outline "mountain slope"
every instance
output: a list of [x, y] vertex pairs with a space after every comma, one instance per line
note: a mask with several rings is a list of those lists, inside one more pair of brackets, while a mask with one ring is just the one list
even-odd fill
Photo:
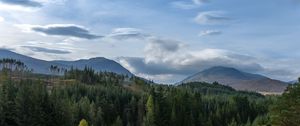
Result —
[[259, 92], [271, 92], [278, 93], [283, 92], [288, 85], [287, 83], [269, 78], [264, 76], [243, 72], [233, 68], [225, 67], [217, 66], [219, 67], [213, 67], [205, 70], [187, 78], [182, 81], [181, 83], [195, 82], [205, 82], [212, 83], [216, 81], [222, 84], [230, 86], [238, 90], [256, 91]]
[[51, 74], [50, 73], [49, 69], [51, 65], [54, 65], [62, 67], [67, 67], [67, 66], [60, 64], [58, 64], [46, 61], [33, 58], [26, 56], [10, 51], [2, 49], [0, 49], [0, 59], [6, 58], [10, 58], [14, 59], [19, 60], [25, 63], [29, 69], [33, 69], [34, 71], [34, 73], [49, 74]]
[[91, 67], [95, 70], [100, 72], [101, 71], [114, 72], [120, 74], [129, 75], [133, 75], [129, 71], [115, 61], [104, 58], [95, 58], [83, 60], [71, 61], [49, 61], [41, 60], [33, 58], [23, 55], [7, 50], [3, 49], [0, 49], [0, 59], [6, 58], [10, 58], [18, 60], [20, 60], [26, 64], [29, 68], [34, 70], [34, 73], [47, 74], [52, 74], [49, 70], [50, 66], [53, 65], [57, 66], [61, 68], [69, 69], [73, 66], [75, 68], [82, 69], [86, 66]]
[[131, 73], [126, 69], [118, 63], [112, 60], [107, 59], [102, 57], [96, 57], [98, 58], [85, 59], [74, 61], [53, 61], [54, 63], [67, 65], [68, 66], [73, 66], [75, 68], [82, 69], [86, 66], [92, 67], [94, 69], [98, 71], [106, 71], [113, 72], [126, 75], [131, 75]]

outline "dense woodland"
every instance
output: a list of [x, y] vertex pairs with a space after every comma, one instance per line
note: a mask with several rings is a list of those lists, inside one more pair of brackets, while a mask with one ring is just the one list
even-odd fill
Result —
[[210, 84], [206, 83], [190, 83], [177, 86], [158, 85], [138, 77], [120, 75], [108, 72], [96, 72], [92, 69], [87, 67], [83, 70], [74, 69], [66, 70], [64, 76], [56, 76], [36, 75], [29, 72], [16, 69], [17, 65], [13, 63], [10, 65], [2, 60], [1, 64], [2, 68], [0, 75], [0, 126], [88, 126], [192, 126], [261, 126], [265, 125], [284, 126], [299, 126], [300, 122], [300, 86], [297, 84], [290, 86], [282, 96], [265, 96], [252, 92], [237, 91], [230, 87], [224, 86], [217, 83]]

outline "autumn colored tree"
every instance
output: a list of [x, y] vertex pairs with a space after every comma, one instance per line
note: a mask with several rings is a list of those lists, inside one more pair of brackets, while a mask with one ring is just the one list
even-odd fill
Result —
[[88, 122], [84, 119], [82, 119], [79, 124], [79, 126], [88, 126]]

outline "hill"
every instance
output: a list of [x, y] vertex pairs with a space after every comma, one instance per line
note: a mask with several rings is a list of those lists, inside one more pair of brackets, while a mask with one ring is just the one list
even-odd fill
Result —
[[[265, 96], [255, 93], [237, 91], [229, 87], [215, 83], [214, 84], [200, 83], [192, 83], [179, 86], [163, 85], [154, 84], [134, 76], [130, 77], [107, 72], [99, 72], [95, 73], [93, 69], [85, 69], [83, 70], [73, 69], [66, 72], [64, 76], [53, 76], [49, 77], [33, 76], [29, 78], [26, 76], [20, 76], [21, 80], [12, 79], [11, 75], [9, 70], [0, 71], [0, 108], [5, 108], [0, 110], [0, 126], [10, 126], [21, 125], [28, 126], [34, 124], [38, 125], [77, 126], [80, 120], [86, 120], [89, 125], [106, 126], [123, 126], [125, 125], [136, 126], [227, 126], [233, 124], [243, 126], [262, 124], [261, 121], [256, 121], [268, 114], [269, 100]], [[129, 84], [123, 84], [126, 80]], [[49, 83], [54, 85], [49, 87]]]
[[209, 83], [218, 82], [222, 84], [227, 85], [234, 88], [234, 89], [241, 90], [253, 91], [265, 93], [264, 92], [282, 93], [285, 90], [288, 85], [287, 83], [277, 80], [271, 79], [267, 77], [261, 75], [248, 73], [247, 72], [243, 72], [237, 69], [233, 68], [218, 66], [217, 67], [213, 67], [205, 70], [189, 77], [185, 79], [181, 82], [179, 83], [198, 82], [207, 82]]
[[37, 59], [23, 55], [7, 50], [3, 49], [0, 49], [0, 59], [7, 58], [9, 58], [19, 60], [25, 63], [29, 69], [33, 69], [34, 74], [35, 73], [44, 74], [51, 74], [50, 70], [48, 69], [52, 66], [50, 65], [56, 66], [60, 68], [69, 69], [73, 66], [75, 68], [82, 69], [86, 66], [93, 68], [95, 71], [99, 72], [103, 71], [112, 72], [125, 75], [133, 75], [130, 72], [118, 63], [112, 60], [107, 59], [102, 57], [88, 59], [84, 59], [75, 61], [48, 61]]

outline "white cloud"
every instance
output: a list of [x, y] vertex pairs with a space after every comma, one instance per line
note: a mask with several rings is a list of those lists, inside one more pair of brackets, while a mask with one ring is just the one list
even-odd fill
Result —
[[194, 4], [201, 5], [201, 4], [209, 2], [211, 0], [192, 0]]
[[[145, 39], [147, 43], [144, 49], [144, 57], [120, 57], [116, 60], [133, 73], [137, 75], [148, 79], [153, 80], [159, 83], [173, 83], [178, 82], [190, 75], [194, 74], [208, 68], [216, 66], [220, 66], [231, 67], [236, 68], [240, 70], [252, 73], [256, 73], [266, 75], [270, 77], [285, 80], [292, 80], [298, 73], [290, 69], [287, 69], [291, 66], [284, 67], [278, 64], [289, 64], [287, 63], [278, 63], [276, 67], [276, 64], [269, 64], [275, 61], [263, 61], [266, 58], [258, 58], [232, 51], [221, 49], [208, 48], [202, 49], [193, 50], [188, 46], [179, 41], [152, 36]], [[282, 78], [282, 74], [287, 75]], [[262, 63], [264, 64], [257, 64]]]
[[218, 30], [203, 30], [205, 31], [201, 31], [199, 34], [199, 36], [207, 36], [218, 35], [222, 34], [222, 32]]
[[171, 4], [173, 7], [185, 10], [194, 9], [199, 7], [199, 6], [194, 4], [190, 2], [180, 1], [174, 1], [176, 2], [172, 2]]
[[106, 36], [107, 37], [113, 38], [116, 39], [123, 39], [121, 40], [128, 39], [141, 39], [146, 37], [148, 36], [150, 36], [142, 31], [142, 30], [134, 28], [116, 28], [114, 29], [113, 29], [111, 33]]
[[208, 11], [204, 12], [200, 12], [194, 19], [196, 23], [203, 25], [211, 25], [226, 24], [230, 22], [231, 20], [231, 18], [227, 17], [225, 13], [226, 12], [220, 11]]
[[170, 4], [173, 6], [173, 7], [186, 10], [199, 8], [199, 7], [205, 3], [209, 2], [209, 0], [192, 0], [190, 1], [175, 1]]
[[39, 8], [33, 8], [20, 6], [16, 5], [12, 5], [0, 3], [0, 10], [9, 12], [14, 11], [18, 11], [33, 12], [35, 11]]
[[0, 17], [0, 22], [3, 22], [5, 19], [2, 17]]
[[[187, 76], [198, 72], [204, 69], [215, 66], [223, 66], [232, 67], [247, 71], [255, 72], [264, 70], [261, 66], [255, 62], [255, 58], [245, 55], [241, 55], [237, 53], [225, 50], [219, 49], [213, 49], [191, 50], [185, 45], [181, 42], [173, 40], [160, 38], [157, 37], [147, 38], [148, 42], [144, 50], [145, 57], [141, 58], [135, 57], [121, 57], [117, 59], [124, 67], [128, 69], [135, 74], [140, 75], [146, 78], [153, 79], [158, 76], [164, 77], [164, 80], [156, 79], [156, 81], [163, 82], [167, 82], [166, 78], [169, 78], [168, 82], [175, 82], [180, 80]], [[175, 77], [177, 78], [170, 78]]]
[[181, 56], [177, 53], [175, 52], [178, 52], [184, 48], [184, 44], [181, 43], [177, 41], [168, 39], [153, 37], [150, 38], [148, 38], [148, 42], [145, 47], [144, 51], [145, 53], [145, 62], [148, 63], [153, 63], [168, 62], [171, 60], [172, 60], [177, 57], [178, 58]]

